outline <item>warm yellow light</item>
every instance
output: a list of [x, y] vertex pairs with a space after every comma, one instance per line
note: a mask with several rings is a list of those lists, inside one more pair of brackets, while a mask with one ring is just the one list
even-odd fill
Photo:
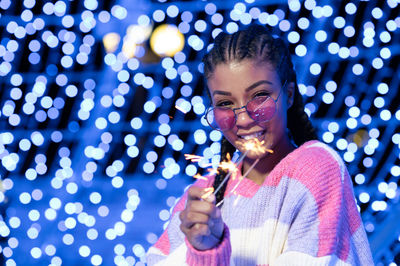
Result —
[[114, 32], [113, 32], [106, 34], [103, 38], [103, 44], [107, 53], [110, 53], [115, 52], [120, 42], [120, 38], [121, 38], [119, 34]]
[[368, 142], [369, 136], [367, 131], [363, 129], [356, 131], [350, 138], [350, 142], [352, 138], [352, 141], [358, 146], [356, 147], [361, 148]]
[[123, 55], [127, 58], [133, 58], [135, 56], [136, 48], [136, 43], [129, 40], [124, 40], [123, 47], [122, 46], [122, 51]]
[[143, 43], [145, 41], [150, 37], [152, 30], [152, 26], [150, 25], [145, 26], [139, 25], [131, 25], [127, 28], [126, 37], [126, 38], [133, 42], [137, 44]]
[[160, 56], [172, 56], [183, 49], [185, 41], [183, 35], [176, 26], [164, 24], [157, 27], [154, 31], [150, 39], [150, 45], [153, 51]]

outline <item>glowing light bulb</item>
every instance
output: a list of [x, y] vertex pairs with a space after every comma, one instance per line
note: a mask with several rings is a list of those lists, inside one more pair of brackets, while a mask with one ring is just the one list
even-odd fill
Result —
[[150, 39], [150, 45], [153, 51], [160, 56], [174, 56], [178, 52], [180, 52], [183, 48], [185, 43], [183, 34], [179, 31], [177, 27], [173, 25], [164, 24], [157, 27], [154, 31]]
[[120, 42], [120, 36], [118, 33], [112, 32], [107, 34], [103, 37], [103, 44], [107, 53], [111, 53], [115, 52]]

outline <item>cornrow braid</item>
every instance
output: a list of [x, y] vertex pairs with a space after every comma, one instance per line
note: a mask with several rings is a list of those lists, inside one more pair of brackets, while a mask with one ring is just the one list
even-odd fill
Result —
[[[287, 126], [292, 136], [294, 142], [299, 146], [304, 143], [310, 140], [318, 139], [318, 137], [315, 129], [312, 125], [310, 120], [308, 116], [304, 110], [304, 106], [302, 97], [298, 90], [296, 89], [294, 93], [294, 98], [292, 106], [288, 109], [287, 114]], [[297, 82], [295, 86], [297, 87]]]
[[[304, 106], [301, 94], [299, 93], [294, 69], [289, 50], [282, 39], [273, 36], [271, 32], [264, 26], [252, 24], [245, 29], [229, 34], [222, 32], [215, 39], [213, 48], [203, 57], [204, 71], [205, 78], [208, 79], [212, 76], [217, 65], [234, 61], [239, 62], [243, 60], [253, 60], [259, 63], [270, 63], [276, 70], [282, 84], [294, 83], [296, 88], [294, 94], [293, 103], [287, 112], [287, 127], [296, 145], [299, 146], [305, 142], [310, 140], [317, 139], [316, 131], [313, 127], [307, 115], [304, 111]], [[221, 161], [226, 160], [228, 154], [232, 155], [235, 150], [234, 146], [223, 137], [221, 141]], [[220, 169], [218, 175], [217, 173], [213, 186], [215, 190], [225, 177], [227, 173]], [[217, 194], [217, 202], [222, 201], [226, 187], [226, 183]]]

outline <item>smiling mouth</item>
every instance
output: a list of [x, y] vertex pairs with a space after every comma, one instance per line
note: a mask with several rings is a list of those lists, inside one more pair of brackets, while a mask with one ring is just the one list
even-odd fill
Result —
[[265, 131], [261, 131], [259, 132], [255, 132], [257, 133], [246, 135], [242, 135], [244, 136], [239, 135], [239, 138], [246, 140], [248, 140], [252, 139], [257, 138], [265, 134]]

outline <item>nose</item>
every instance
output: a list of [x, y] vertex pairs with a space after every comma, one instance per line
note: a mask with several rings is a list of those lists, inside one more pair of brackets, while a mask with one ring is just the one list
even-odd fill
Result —
[[248, 115], [248, 114], [245, 108], [243, 106], [242, 108], [236, 111], [236, 116], [237, 118], [236, 125], [239, 127], [245, 128], [248, 127], [254, 123], [256, 122]]

